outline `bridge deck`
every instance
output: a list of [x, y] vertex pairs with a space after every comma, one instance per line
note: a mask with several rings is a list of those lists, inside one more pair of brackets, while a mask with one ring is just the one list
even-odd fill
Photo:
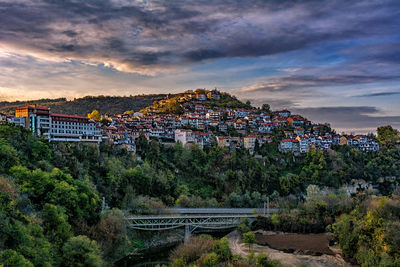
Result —
[[[265, 213], [263, 208], [168, 208], [166, 211], [168, 212], [182, 214], [253, 214], [258, 213], [256, 214], [261, 214]], [[270, 213], [275, 212], [275, 209], [270, 209]]]
[[134, 216], [126, 217], [125, 220], [152, 220], [173, 219], [192, 219], [223, 218], [255, 218], [259, 215], [257, 214], [237, 214], [233, 215], [156, 215], [138, 216]]

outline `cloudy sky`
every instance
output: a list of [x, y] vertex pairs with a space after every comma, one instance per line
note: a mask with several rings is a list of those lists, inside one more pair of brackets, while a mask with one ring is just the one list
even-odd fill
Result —
[[133, 95], [145, 93], [176, 92], [198, 88], [218, 89], [229, 92], [256, 105], [268, 103], [274, 108], [288, 108], [319, 122], [330, 122], [338, 132], [370, 132], [380, 125], [391, 124], [400, 129], [400, 0], [369, 0], [359, 1], [337, 0], [294, 1], [274, 0], [250, 1], [236, 0], [206, 1], [86, 0], [0, 0], [0, 101], [61, 97], [73, 98], [88, 95]]

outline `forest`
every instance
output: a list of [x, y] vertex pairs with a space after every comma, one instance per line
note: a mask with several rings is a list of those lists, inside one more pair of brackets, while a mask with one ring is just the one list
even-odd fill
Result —
[[[128, 213], [154, 214], [159, 212], [165, 207], [259, 207], [268, 196], [273, 204], [281, 210], [280, 214], [260, 221], [261, 226], [295, 232], [319, 232], [327, 230], [334, 233], [346, 258], [363, 266], [395, 266], [400, 260], [398, 234], [400, 230], [399, 196], [400, 154], [396, 138], [397, 132], [390, 127], [378, 128], [378, 139], [381, 144], [380, 152], [365, 152], [346, 146], [338, 146], [329, 151], [312, 151], [301, 157], [280, 153], [275, 142], [257, 148], [256, 157], [243, 148], [231, 150], [216, 147], [206, 147], [203, 151], [196, 146], [185, 148], [178, 144], [167, 146], [140, 136], [136, 143], [138, 152], [134, 155], [115, 145], [105, 142], [100, 145], [77, 143], [50, 143], [44, 139], [34, 137], [29, 130], [3, 122], [0, 127], [0, 265], [11, 266], [94, 266], [109, 265], [130, 252], [137, 242], [128, 237], [123, 218]], [[347, 194], [345, 185], [351, 185], [354, 180], [373, 183], [375, 188], [362, 191], [352, 197]], [[304, 216], [294, 216], [294, 211]], [[300, 217], [304, 220], [292, 221]]]
[[168, 95], [165, 94], [151, 94], [147, 95], [125, 96], [87, 96], [80, 98], [76, 98], [68, 101], [66, 98], [50, 99], [44, 99], [28, 101], [4, 102], [0, 102], [0, 113], [12, 114], [16, 108], [26, 105], [36, 105], [50, 108], [53, 113], [73, 114], [82, 116], [86, 116], [90, 112], [95, 109], [104, 114], [119, 114], [131, 110], [138, 111], [148, 106], [154, 102], [163, 99]]

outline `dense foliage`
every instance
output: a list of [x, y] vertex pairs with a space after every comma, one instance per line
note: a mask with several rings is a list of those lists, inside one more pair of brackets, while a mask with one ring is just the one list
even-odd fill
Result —
[[10, 113], [14, 112], [15, 108], [25, 105], [34, 105], [34, 104], [45, 107], [50, 108], [52, 113], [75, 114], [82, 116], [85, 116], [93, 110], [96, 109], [102, 114], [119, 114], [129, 110], [139, 111], [156, 101], [161, 100], [167, 96], [164, 94], [156, 94], [154, 95], [141, 95], [120, 97], [114, 96], [88, 96], [81, 98], [77, 98], [69, 101], [64, 98], [54, 99], [43, 99], [30, 101], [4, 102], [0, 102], [0, 112], [6, 113]]
[[[188, 242], [177, 247], [171, 254], [171, 266], [176, 267], [197, 266], [204, 267], [227, 266], [259, 267], [281, 267], [282, 265], [279, 261], [270, 259], [267, 255], [260, 253], [256, 256], [253, 252], [249, 253], [247, 259], [237, 254], [233, 254], [230, 248], [228, 239], [225, 237], [219, 240], [215, 239], [207, 235], [201, 235], [198, 237], [192, 237]], [[248, 235], [254, 239], [254, 234], [250, 231]]]
[[[194, 95], [199, 94], [205, 95], [210, 91], [203, 89], [197, 89], [194, 93], [192, 92], [181, 93], [173, 95], [168, 95], [167, 99], [163, 99], [156, 101], [154, 101], [153, 104], [141, 110], [144, 114], [148, 114], [149, 111], [158, 111], [155, 113], [166, 114], [183, 114], [183, 105], [187, 103], [192, 103], [197, 100]], [[244, 103], [236, 98], [236, 97], [224, 92], [217, 92], [221, 96], [218, 100], [207, 98], [207, 100], [201, 102], [204, 106], [212, 108], [252, 108], [251, 103]]]
[[333, 230], [339, 241], [340, 248], [341, 248], [345, 257], [363, 266], [400, 266], [400, 195], [397, 195], [390, 199], [387, 197], [369, 197], [359, 203], [350, 213], [342, 215], [333, 226]]
[[[104, 141], [101, 145], [76, 143], [50, 143], [43, 139], [33, 137], [27, 129], [4, 123], [0, 125], [0, 210], [0, 264], [24, 266], [54, 266], [69, 265], [63, 258], [66, 254], [80, 259], [88, 265], [97, 266], [105, 262], [114, 262], [133, 250], [135, 240], [129, 240], [123, 218], [123, 212], [149, 214], [161, 212], [166, 206], [197, 207], [259, 207], [268, 196], [273, 204], [281, 209], [281, 213], [262, 223], [268, 228], [302, 232], [321, 232], [343, 213], [351, 213], [336, 223], [335, 230], [340, 241], [340, 232], [347, 231], [358, 233], [359, 229], [364, 231], [368, 222], [363, 225], [362, 219], [368, 218], [368, 211], [358, 209], [341, 186], [357, 181], [371, 182], [375, 187], [375, 193], [390, 195], [395, 189], [400, 177], [400, 152], [389, 130], [381, 131], [383, 143], [380, 152], [367, 153], [345, 146], [336, 147], [329, 151], [313, 151], [300, 158], [278, 152], [275, 142], [256, 148], [256, 157], [243, 148], [231, 150], [216, 147], [206, 147], [203, 151], [196, 146], [185, 148], [178, 144], [167, 146], [154, 141], [147, 141], [143, 135], [137, 141], [138, 155], [133, 155], [126, 150]], [[349, 250], [355, 253], [357, 262], [367, 261], [365, 251], [374, 250], [378, 256], [371, 262], [381, 262], [389, 256], [396, 259], [399, 248], [393, 245], [387, 251], [385, 243], [368, 243], [364, 237], [350, 242]], [[397, 211], [389, 211], [380, 217], [370, 217], [379, 223], [369, 233], [397, 233], [398, 221], [390, 219], [398, 215]], [[201, 262], [208, 262], [221, 259], [221, 251], [208, 251]], [[347, 226], [346, 220], [361, 219], [359, 227], [353, 223]], [[103, 197], [106, 211], [101, 213]], [[353, 209], [358, 210], [358, 214], [349, 211]], [[367, 236], [371, 239], [383, 236]], [[249, 231], [248, 225], [241, 230]]]

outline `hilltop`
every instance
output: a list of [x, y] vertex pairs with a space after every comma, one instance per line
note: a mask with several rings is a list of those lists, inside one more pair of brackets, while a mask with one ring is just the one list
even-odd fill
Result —
[[182, 113], [184, 104], [189, 103], [200, 103], [207, 107], [213, 108], [217, 107], [240, 108], [251, 108], [250, 104], [244, 103], [228, 93], [212, 90], [198, 89], [194, 91], [189, 90], [183, 93], [171, 94], [156, 94], [129, 96], [87, 96], [68, 101], [66, 98], [48, 99], [30, 100], [31, 101], [0, 102], [0, 113], [12, 114], [17, 107], [28, 105], [38, 105], [49, 108], [56, 113], [73, 114], [85, 116], [96, 108], [101, 114], [119, 114], [129, 110], [140, 111], [145, 114], [152, 113], [167, 113], [178, 114]]
[[228, 93], [215, 90], [197, 89], [194, 91], [190, 90], [183, 93], [169, 95], [164, 99], [158, 101], [154, 101], [153, 104], [141, 110], [142, 113], [147, 114], [182, 114], [184, 105], [190, 103], [194, 104], [199, 103], [206, 107], [213, 108], [219, 107], [224, 108], [253, 108], [249, 103], [244, 103]]
[[34, 104], [49, 108], [56, 113], [73, 114], [85, 116], [93, 110], [96, 109], [102, 114], [117, 114], [122, 113], [128, 110], [133, 110], [137, 111], [151, 105], [154, 101], [158, 101], [167, 97], [167, 94], [153, 94], [149, 95], [123, 96], [88, 96], [81, 98], [77, 98], [73, 100], [69, 101], [65, 98], [49, 99], [43, 99], [28, 101], [0, 102], [0, 112], [8, 114], [12, 114], [16, 108], [25, 105], [34, 105]]

